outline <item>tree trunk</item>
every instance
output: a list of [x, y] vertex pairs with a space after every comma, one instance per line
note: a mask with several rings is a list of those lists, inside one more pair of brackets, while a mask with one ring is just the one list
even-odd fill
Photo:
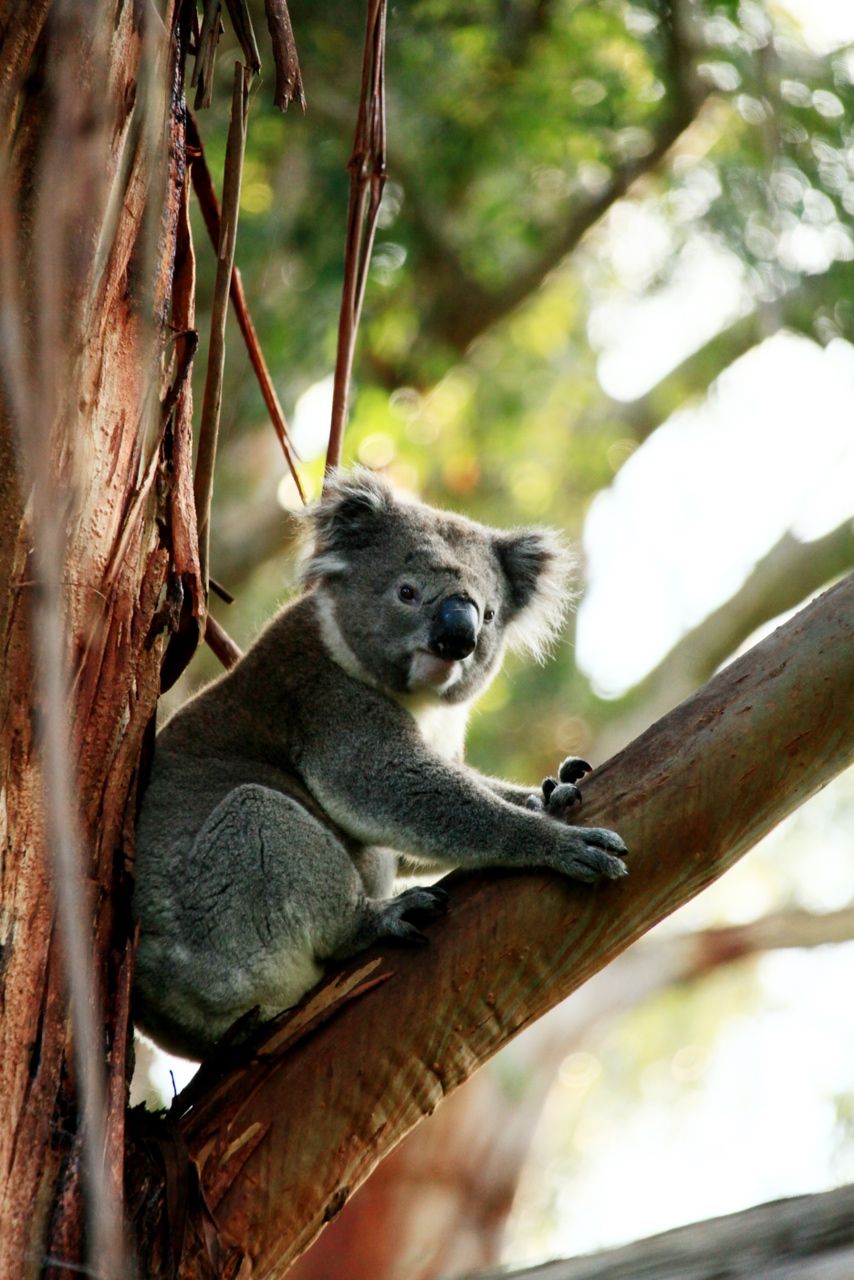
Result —
[[419, 953], [374, 949], [359, 957], [294, 1012], [266, 1031], [236, 1065], [211, 1062], [173, 1109], [171, 1183], [174, 1187], [175, 1155], [185, 1143], [198, 1184], [192, 1201], [183, 1203], [184, 1238], [163, 1211], [156, 1237], [158, 1169], [135, 1185], [136, 1202], [147, 1205], [151, 1250], [148, 1274], [157, 1275], [171, 1249], [181, 1260], [181, 1277], [235, 1275], [245, 1266], [256, 1279], [281, 1276], [399, 1139], [507, 1041], [571, 992], [656, 923], [719, 876], [770, 828], [840, 771], [854, 756], [849, 694], [854, 684], [854, 574], [738, 660], [599, 770], [585, 785], [584, 819], [621, 830], [633, 852], [629, 880], [591, 891], [549, 874], [454, 875], [450, 915], [431, 929], [431, 946]]
[[[55, 841], [45, 835], [55, 795], [46, 793], [40, 727], [51, 714], [40, 664], [50, 577], [62, 591], [66, 710], [61, 731], [70, 734], [83, 877], [97, 991], [87, 993], [97, 1018], [96, 1064], [106, 1072], [106, 1174], [117, 1196], [121, 1190], [132, 945], [126, 871], [121, 854], [132, 826], [131, 796], [143, 738], [158, 699], [166, 613], [157, 612], [165, 585], [181, 581], [193, 611], [200, 612], [192, 504], [186, 501], [190, 455], [189, 385], [160, 412], [169, 380], [178, 377], [175, 333], [191, 327], [192, 263], [186, 232], [181, 88], [183, 38], [168, 4], [164, 29], [143, 30], [141, 9], [117, 0], [110, 6], [6, 2], [0, 26], [0, 95], [6, 149], [2, 158], [3, 368], [0, 444], [0, 644], [4, 657], [0, 704], [0, 784], [2, 791], [0, 1074], [0, 1277], [11, 1279], [85, 1266], [79, 1078], [68, 1009], [63, 937], [57, 931]], [[57, 532], [62, 563], [44, 564], [49, 525]], [[93, 1259], [103, 1276], [110, 1259]]]

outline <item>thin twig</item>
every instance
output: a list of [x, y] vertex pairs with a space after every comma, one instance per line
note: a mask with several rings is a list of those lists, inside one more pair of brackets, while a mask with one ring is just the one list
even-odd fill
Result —
[[265, 0], [265, 9], [276, 71], [274, 105], [285, 113], [294, 98], [305, 112], [306, 101], [296, 45], [286, 0]]
[[197, 89], [194, 105], [198, 109], [210, 106], [217, 45], [223, 29], [221, 19], [221, 0], [205, 0], [203, 20], [196, 47], [196, 57], [190, 85]]
[[223, 207], [212, 311], [210, 340], [199, 435], [199, 442], [194, 482], [194, 495], [198, 525], [199, 554], [202, 579], [207, 593], [209, 554], [210, 515], [221, 404], [225, 353], [225, 330], [229, 291], [233, 268], [239, 210], [239, 202], [248, 110], [248, 90], [252, 72], [238, 61], [235, 65], [231, 117], [227, 142], [223, 186]]
[[212, 616], [208, 614], [204, 639], [210, 648], [226, 669], [233, 667], [243, 655], [242, 651], [226, 632], [222, 626]]
[[245, 0], [226, 0], [226, 4], [235, 34], [241, 46], [246, 62], [254, 75], [260, 71], [261, 65], [260, 56], [250, 14]]
[[211, 577], [209, 580], [209, 588], [220, 600], [229, 605], [234, 603], [235, 599], [234, 595], [230, 592], [220, 583]]
[[386, 0], [369, 0], [363, 60], [360, 104], [353, 151], [349, 161], [350, 185], [345, 248], [345, 265], [339, 325], [330, 432], [326, 461], [326, 475], [340, 463], [355, 345], [380, 203], [386, 176], [385, 151], [385, 56]]
[[[230, 286], [230, 295], [236, 318], [267, 409], [281, 446], [285, 459], [302, 501], [306, 503], [306, 496], [297, 470], [287, 422], [270, 375], [249, 311], [239, 270], [234, 266]], [[207, 230], [214, 246], [219, 246], [221, 221], [219, 205], [194, 116], [188, 113], [187, 128], [187, 147], [193, 185]]]

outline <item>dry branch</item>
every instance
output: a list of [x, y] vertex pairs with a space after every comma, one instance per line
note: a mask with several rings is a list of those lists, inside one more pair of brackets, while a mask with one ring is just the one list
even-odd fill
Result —
[[[247, 303], [239, 269], [234, 265], [229, 289], [232, 306], [263, 398], [292, 476], [302, 501], [306, 501], [305, 493], [296, 467], [286, 419], [261, 349]], [[187, 147], [193, 185], [210, 239], [215, 248], [219, 246], [221, 231], [220, 210], [195, 118], [188, 112], [187, 129]]]
[[202, 24], [196, 44], [196, 57], [190, 85], [197, 89], [194, 105], [196, 109], [209, 107], [211, 102], [215, 61], [218, 43], [223, 29], [221, 20], [222, 6], [221, 0], [205, 0]]
[[[362, 956], [344, 972], [388, 979], [357, 1000], [344, 1000], [328, 1019], [294, 1042], [285, 1021], [268, 1032], [249, 1061], [225, 1071], [180, 1119], [180, 1130], [198, 1174], [202, 1194], [218, 1225], [220, 1245], [233, 1264], [248, 1258], [255, 1280], [281, 1275], [395, 1143], [501, 1046], [571, 992], [670, 912], [718, 877], [768, 830], [840, 771], [854, 757], [854, 741], [846, 699], [854, 685], [854, 575], [813, 603], [602, 767], [584, 785], [584, 819], [620, 829], [633, 852], [629, 880], [591, 892], [549, 874], [454, 875], [450, 915], [431, 931], [431, 947], [417, 953], [377, 949]], [[212, 1274], [204, 1231], [193, 1220], [179, 1274], [196, 1279]]]
[[247, 120], [250, 71], [238, 62], [235, 66], [230, 127], [227, 142], [223, 184], [223, 205], [212, 310], [210, 339], [194, 483], [194, 493], [198, 526], [199, 554], [203, 582], [206, 588], [209, 571], [210, 516], [221, 405], [225, 352], [225, 331], [227, 307], [235, 254], [240, 192]]
[[250, 14], [246, 0], [226, 0], [226, 4], [235, 34], [240, 44], [246, 64], [253, 75], [259, 73], [261, 66], [261, 61], [253, 26]]
[[849, 1280], [854, 1272], [854, 1187], [848, 1186], [820, 1194], [801, 1196], [756, 1206], [741, 1212], [696, 1223], [605, 1252], [513, 1271], [503, 1269], [469, 1275], [466, 1280], [641, 1280], [642, 1276], [660, 1280], [786, 1280]]
[[294, 98], [305, 112], [306, 101], [296, 45], [286, 0], [265, 0], [265, 10], [276, 70], [274, 105], [285, 113]]
[[220, 623], [209, 614], [206, 623], [205, 639], [212, 651], [227, 670], [236, 664], [243, 655], [241, 649], [228, 635]]
[[355, 346], [382, 193], [386, 181], [385, 51], [386, 0], [369, 0], [363, 57], [360, 102], [354, 145], [348, 165], [350, 183], [345, 250], [345, 265], [340, 314], [329, 441], [326, 460], [326, 473], [340, 464]]

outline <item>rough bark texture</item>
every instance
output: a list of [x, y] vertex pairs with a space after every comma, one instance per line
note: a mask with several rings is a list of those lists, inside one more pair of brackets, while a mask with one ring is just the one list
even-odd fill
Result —
[[[205, 1075], [174, 1113], [199, 1181], [199, 1200], [179, 1247], [183, 1277], [248, 1274], [278, 1278], [398, 1140], [509, 1039], [584, 982], [653, 925], [720, 875], [771, 827], [843, 768], [854, 755], [849, 709], [854, 677], [854, 575], [830, 591], [717, 677], [599, 770], [585, 785], [584, 819], [620, 829], [633, 852], [629, 880], [590, 891], [546, 874], [456, 875], [450, 883], [452, 899], [449, 917], [431, 929], [431, 947], [416, 954], [381, 950], [367, 953], [260, 1040], [249, 1060]], [[149, 1199], [148, 1227], [154, 1226], [157, 1172], [137, 1196]], [[152, 1236], [153, 1275], [169, 1246]]]
[[[106, 1033], [103, 1049], [108, 1077], [107, 1168], [121, 1187], [131, 945], [126, 874], [121, 854], [128, 832], [129, 800], [142, 742], [160, 690], [161, 635], [170, 618], [157, 610], [164, 586], [197, 573], [192, 507], [185, 500], [190, 459], [188, 388], [182, 384], [169, 399], [170, 412], [159, 412], [175, 371], [173, 325], [187, 319], [171, 311], [183, 170], [181, 43], [170, 6], [148, 45], [155, 71], [146, 94], [141, 83], [145, 37], [140, 9], [118, 1], [103, 12], [109, 40], [68, 42], [69, 29], [78, 35], [98, 6], [6, 5], [0, 24], [0, 104], [3, 108], [4, 255], [16, 265], [17, 281], [5, 280], [4, 308], [20, 309], [26, 369], [9, 370], [3, 389], [0, 476], [3, 686], [0, 690], [0, 851], [2, 974], [0, 992], [0, 1278], [40, 1275], [46, 1256], [80, 1266], [85, 1263], [81, 1206], [79, 1126], [61, 949], [56, 935], [50, 849], [46, 849], [41, 770], [32, 693], [32, 606], [40, 585], [32, 578], [30, 550], [40, 530], [31, 526], [17, 455], [27, 430], [11, 381], [31, 377], [30, 397], [40, 392], [33, 371], [53, 357], [66, 372], [47, 457], [36, 461], [52, 473], [66, 531], [63, 579], [70, 681], [69, 713], [77, 770], [75, 781], [87, 873], [95, 890], [91, 931]], [[54, 258], [61, 354], [38, 348], [45, 329], [33, 285], [43, 262], [75, 220], [80, 226], [72, 263]], [[80, 99], [82, 109], [70, 113], [66, 92]], [[76, 206], [63, 202], [77, 179]], [[95, 189], [85, 180], [89, 171], [99, 174]]]
[[849, 1186], [821, 1194], [801, 1196], [757, 1206], [746, 1211], [694, 1224], [613, 1250], [510, 1272], [504, 1269], [470, 1275], [467, 1280], [849, 1280], [854, 1273], [854, 1187]]

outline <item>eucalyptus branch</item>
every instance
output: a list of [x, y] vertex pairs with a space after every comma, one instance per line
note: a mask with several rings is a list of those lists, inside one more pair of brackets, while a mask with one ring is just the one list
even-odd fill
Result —
[[[625, 194], [638, 179], [656, 168], [698, 114], [707, 92], [696, 80], [694, 72], [694, 50], [688, 37], [684, 0], [668, 0], [660, 26], [664, 75], [668, 85], [667, 106], [653, 134], [648, 152], [616, 166], [600, 192], [583, 195], [575, 193], [572, 206], [557, 216], [552, 227], [542, 233], [543, 248], [498, 289], [490, 292], [472, 280], [456, 279], [435, 310], [435, 323], [442, 337], [463, 352], [477, 336], [517, 308], [576, 247], [585, 233]], [[467, 307], [459, 307], [460, 296], [471, 300]], [[432, 271], [435, 264], [428, 263], [425, 270]]]
[[806, 1280], [847, 1280], [854, 1269], [854, 1185], [820, 1193], [777, 1200], [736, 1213], [699, 1222], [588, 1256], [556, 1261], [520, 1270], [494, 1269], [468, 1274], [460, 1280], [624, 1280], [628, 1277], [654, 1276], [656, 1280], [745, 1280], [785, 1280], [785, 1276], [799, 1276]]
[[223, 203], [211, 321], [211, 328], [194, 483], [194, 494], [198, 525], [199, 553], [202, 581], [208, 591], [210, 516], [221, 405], [225, 354], [225, 330], [228, 299], [233, 270], [239, 209], [240, 192], [248, 110], [248, 93], [251, 71], [238, 62], [235, 66], [231, 116], [226, 149], [223, 186]]
[[221, 0], [205, 0], [202, 23], [196, 45], [196, 56], [190, 84], [197, 89], [194, 106], [197, 109], [210, 107], [211, 100], [214, 70], [217, 47], [223, 28], [221, 19], [222, 5]]
[[212, 651], [226, 669], [233, 667], [243, 655], [241, 650], [217, 620], [208, 614], [206, 622], [205, 637], [206, 642]]
[[[306, 503], [306, 496], [296, 465], [288, 425], [267, 365], [249, 310], [239, 268], [233, 266], [229, 292], [236, 319], [263, 398], [290, 472], [302, 501]], [[221, 231], [221, 219], [219, 206], [197, 124], [192, 114], [188, 114], [187, 127], [187, 147], [193, 186], [210, 239], [215, 247], [219, 246]]]
[[274, 103], [284, 113], [294, 98], [305, 112], [306, 101], [296, 45], [286, 0], [265, 0], [265, 10], [271, 41], [276, 72]]
[[260, 56], [252, 22], [246, 0], [225, 0], [234, 31], [240, 44], [246, 64], [253, 74], [257, 74], [260, 70], [261, 66]]
[[355, 345], [380, 203], [386, 178], [385, 75], [386, 0], [369, 0], [362, 68], [361, 94], [354, 146], [348, 165], [350, 184], [345, 251], [345, 265], [340, 314], [329, 441], [326, 460], [326, 474], [340, 463]]

